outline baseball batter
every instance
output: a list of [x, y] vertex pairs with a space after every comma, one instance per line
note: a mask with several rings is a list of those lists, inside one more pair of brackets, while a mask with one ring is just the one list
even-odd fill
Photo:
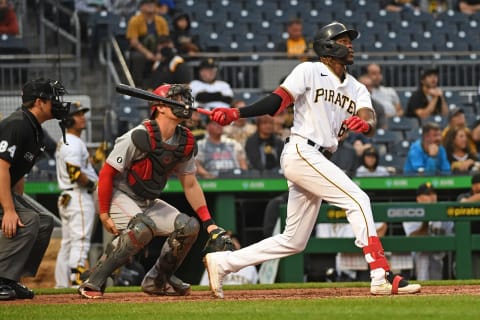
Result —
[[59, 213], [62, 223], [62, 237], [61, 246], [57, 258], [55, 271], [56, 287], [61, 288], [81, 285], [80, 276], [85, 270], [95, 218], [95, 207], [93, 193], [97, 183], [98, 177], [90, 161], [90, 156], [86, 145], [81, 136], [82, 131], [86, 128], [86, 122], [85, 113], [90, 110], [77, 103], [72, 103], [69, 115], [63, 122], [66, 132], [65, 141], [60, 140], [57, 146], [56, 157], [56, 165], [58, 185], [62, 191], [58, 200]]
[[315, 37], [313, 47], [315, 52], [319, 57], [319, 61], [301, 63], [289, 74], [281, 85], [270, 94], [251, 105], [240, 109], [214, 108], [211, 118], [224, 126], [241, 117], [250, 117], [265, 114], [274, 115], [282, 111], [290, 105], [294, 103], [294, 121], [290, 136], [287, 140], [281, 158], [281, 165], [288, 183], [289, 191], [286, 226], [284, 232], [237, 251], [215, 252], [206, 255], [204, 261], [208, 270], [211, 290], [216, 297], [223, 298], [222, 281], [226, 274], [236, 271], [248, 265], [255, 265], [268, 260], [285, 257], [304, 250], [316, 221], [322, 200], [346, 210], [348, 220], [355, 235], [355, 244], [362, 249], [371, 271], [371, 294], [378, 295], [403, 294], [418, 293], [421, 285], [410, 284], [402, 278], [392, 274], [376, 231], [368, 195], [359, 188], [342, 170], [328, 159], [336, 149], [340, 138], [349, 130], [371, 136], [375, 133], [375, 116], [367, 89], [346, 71], [346, 66], [353, 64], [354, 56], [352, 41], [359, 35], [356, 30], [348, 29], [341, 23], [335, 21], [319, 29]]

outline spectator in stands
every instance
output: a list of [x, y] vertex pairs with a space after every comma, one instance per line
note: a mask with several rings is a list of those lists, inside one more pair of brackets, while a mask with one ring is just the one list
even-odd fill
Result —
[[478, 162], [478, 158], [476, 153], [471, 150], [468, 139], [468, 128], [464, 127], [457, 127], [450, 129], [445, 138], [444, 146], [447, 154], [447, 158], [450, 162], [451, 168], [452, 173], [467, 173], [472, 170], [477, 172], [480, 168], [480, 162]]
[[174, 43], [175, 47], [180, 55], [186, 57], [190, 56], [194, 56], [201, 51], [199, 41], [198, 35], [192, 35], [191, 33], [190, 16], [184, 12], [180, 12], [175, 15], [173, 19], [172, 24], [171, 36]]
[[278, 173], [280, 166], [280, 156], [284, 145], [284, 141], [274, 133], [274, 120], [272, 116], [268, 115], [264, 115], [256, 117], [256, 122], [257, 128], [256, 132], [247, 139], [245, 147], [245, 150], [249, 166], [249, 169], [259, 170], [260, 172], [269, 171], [274, 171]]
[[387, 168], [384, 166], [379, 165], [379, 154], [377, 150], [374, 146], [372, 146], [366, 149], [365, 149], [362, 155], [361, 160], [361, 166], [358, 167], [355, 174], [357, 177], [372, 176], [387, 176], [390, 174]]
[[[233, 272], [227, 275], [223, 280], [223, 284], [230, 285], [238, 285], [253, 284], [257, 284], [259, 280], [259, 275], [257, 270], [255, 266], [247, 266], [236, 272]], [[241, 248], [240, 242], [236, 236], [229, 231], [226, 232], [229, 234], [232, 241], [236, 250]], [[199, 284], [205, 286], [209, 285], [208, 273], [205, 269]]]
[[[416, 280], [424, 281], [425, 280], [439, 280], [443, 279], [443, 260], [445, 256], [445, 252], [414, 252], [414, 259]], [[452, 234], [454, 225], [452, 221], [411, 221], [402, 223], [404, 231], [407, 236], [415, 236], [438, 235]], [[437, 195], [436, 191], [430, 182], [422, 183], [417, 189], [416, 196], [416, 203], [437, 203]]]
[[367, 73], [358, 77], [358, 81], [365, 85], [371, 96], [372, 105], [375, 111], [377, 120], [377, 124], [376, 129], [380, 128], [385, 129], [387, 125], [386, 116], [387, 118], [386, 111], [387, 100], [385, 96], [382, 100], [374, 97], [373, 92], [374, 89], [373, 84], [373, 79]]
[[477, 157], [480, 153], [480, 119], [478, 119], [472, 124], [471, 129], [471, 134], [472, 140], [476, 147], [477, 153]]
[[136, 86], [140, 87], [144, 86], [144, 79], [148, 78], [151, 73], [153, 63], [158, 60], [156, 53], [158, 37], [162, 35], [169, 35], [169, 29], [167, 21], [162, 17], [155, 14], [156, 0], [141, 0], [139, 7], [140, 13], [131, 17], [128, 22], [126, 36], [129, 41], [131, 50], [130, 57], [130, 69]]
[[183, 58], [176, 54], [176, 50], [172, 39], [168, 36], [159, 36], [157, 42], [157, 47], [155, 55], [155, 61], [152, 67], [151, 73], [147, 80], [145, 80], [144, 85], [146, 88], [153, 89], [164, 83], [174, 84], [177, 83], [188, 83], [192, 80], [190, 70]]
[[408, 102], [406, 117], [416, 117], [421, 120], [428, 118], [433, 115], [448, 116], [448, 106], [442, 90], [438, 86], [439, 79], [438, 74], [438, 70], [434, 69], [428, 69], [422, 73], [419, 88], [413, 93]]
[[[14, 7], [6, 0], [0, 0], [0, 34], [4, 34], [10, 36], [20, 36], [19, 32], [20, 30], [17, 16]], [[11, 45], [11, 44], [0, 47], [0, 54], [8, 54], [12, 55], [25, 54], [30, 54], [30, 51], [22, 42], [17, 45]], [[12, 68], [14, 70], [9, 70], [3, 71], [2, 79], [10, 76], [10, 72], [14, 73], [12, 76], [15, 83], [24, 83], [27, 79], [27, 69], [19, 69], [22, 71], [18, 71]], [[18, 59], [8, 61], [4, 61], [1, 63], [23, 64], [21, 63], [27, 64], [30, 59]], [[6, 82], [6, 79], [2, 80]]]
[[285, 111], [284, 109], [281, 113], [275, 115], [274, 118], [274, 132], [284, 141], [291, 134], [291, 130], [290, 129], [293, 124], [293, 115], [291, 112], [292, 107], [288, 107]]
[[0, 34], [5, 34], [15, 36], [19, 34], [19, 26], [17, 16], [15, 10], [13, 6], [9, 4], [8, 0], [0, 0]]
[[306, 55], [309, 49], [308, 43], [303, 34], [303, 21], [299, 18], [293, 18], [287, 22], [287, 28], [288, 38], [282, 42], [278, 43], [276, 47], [276, 51], [285, 53], [291, 58], [295, 58], [306, 59]]
[[[223, 131], [226, 136], [239, 142], [244, 149], [246, 142], [247, 138], [256, 132], [257, 126], [251, 122], [246, 118], [240, 118], [228, 126], [225, 126]], [[243, 108], [246, 104], [244, 100], [235, 100], [232, 104], [232, 108]]]
[[[480, 173], [477, 173], [472, 176], [471, 181], [471, 186], [469, 192], [462, 193], [457, 197], [457, 201], [464, 203], [476, 202], [480, 202]], [[473, 278], [480, 278], [480, 252], [472, 252], [472, 272]], [[480, 221], [471, 221], [471, 232], [476, 234], [480, 233]]]
[[217, 79], [218, 66], [212, 57], [201, 61], [199, 65], [198, 78], [189, 83], [192, 90], [192, 95], [194, 96], [196, 105], [206, 109], [212, 109], [218, 107], [230, 107], [231, 103], [232, 103], [234, 94], [230, 84], [225, 81]]
[[466, 128], [465, 133], [466, 132], [469, 145], [470, 150], [471, 149], [472, 153], [476, 154], [478, 150], [474, 141], [471, 134], [470, 129], [468, 129], [464, 112], [463, 108], [455, 107], [449, 111], [448, 120], [448, 125], [443, 129], [442, 134], [442, 142], [445, 147], [445, 139], [449, 132], [455, 128]]
[[206, 127], [207, 131], [207, 136], [197, 142], [198, 148], [198, 152], [196, 160], [197, 169], [197, 173], [202, 179], [215, 178], [224, 173], [229, 174], [240, 174], [242, 170], [247, 170], [248, 166], [244, 150], [238, 142], [223, 135], [223, 127], [214, 121], [209, 119]]
[[[387, 87], [382, 85], [383, 81], [383, 76], [381, 66], [375, 63], [367, 65], [367, 74], [371, 80], [371, 85], [370, 92], [373, 100], [374, 99], [382, 104], [384, 111], [386, 117], [402, 116], [404, 112], [403, 108], [400, 102], [400, 99], [395, 89], [391, 87]], [[377, 111], [377, 120], [379, 115]], [[366, 89], [369, 89], [368, 85]]]
[[[346, 140], [352, 145], [356, 152], [357, 157], [361, 157], [364, 151], [372, 146], [371, 139], [367, 137], [366, 137], [362, 134], [358, 134], [354, 132], [349, 132], [347, 137]], [[383, 154], [387, 151], [385, 150], [377, 150], [379, 154]]]
[[450, 9], [452, 4], [453, 0], [421, 0], [420, 3], [420, 10], [424, 12], [427, 12], [435, 16], [436, 16], [440, 13], [445, 12]]
[[451, 172], [450, 164], [447, 158], [446, 150], [441, 143], [441, 130], [438, 124], [429, 122], [422, 126], [422, 134], [421, 138], [411, 144], [409, 150], [403, 171], [406, 174], [434, 174], [439, 173], [446, 174]]
[[469, 15], [475, 14], [476, 13], [480, 11], [480, 0], [459, 0], [458, 3], [458, 10], [463, 13]]
[[190, 129], [192, 133], [196, 140], [197, 141], [204, 138], [206, 134], [206, 130], [202, 115], [199, 113], [195, 111], [193, 111], [190, 119], [186, 119], [182, 124], [183, 125]]
[[156, 6], [155, 8], [156, 14], [166, 19], [169, 23], [171, 22], [171, 18], [175, 15], [176, 11], [176, 7], [174, 1], [175, 0], [157, 0], [156, 2]]
[[130, 17], [136, 13], [139, 7], [139, 0], [104, 0], [104, 5], [107, 10], [112, 13], [125, 17]]
[[380, 7], [387, 11], [394, 12], [400, 12], [406, 10], [419, 10], [419, 1], [413, 0], [380, 0]]
[[343, 170], [349, 177], [353, 177], [355, 174], [357, 169], [360, 165], [360, 158], [357, 154], [356, 150], [349, 141], [347, 137], [351, 134], [348, 132], [343, 135], [342, 140], [339, 141], [337, 151], [333, 155], [330, 160]]

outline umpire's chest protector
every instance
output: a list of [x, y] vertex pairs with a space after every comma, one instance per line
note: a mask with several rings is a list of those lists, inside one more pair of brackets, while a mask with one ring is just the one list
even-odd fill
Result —
[[175, 135], [180, 138], [178, 144], [167, 144], [162, 141], [160, 129], [155, 120], [148, 120], [143, 123], [147, 130], [143, 130], [139, 129], [132, 132], [132, 141], [137, 148], [147, 153], [146, 157], [134, 162], [128, 172], [127, 179], [128, 184], [136, 195], [146, 199], [154, 199], [158, 197], [165, 186], [169, 175], [178, 163], [190, 159], [195, 152], [195, 140], [190, 130], [182, 126], [177, 126]]

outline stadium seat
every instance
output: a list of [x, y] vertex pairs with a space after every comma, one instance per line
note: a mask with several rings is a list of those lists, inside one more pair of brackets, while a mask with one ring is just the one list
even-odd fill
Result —
[[377, 145], [381, 145], [382, 144], [388, 147], [388, 145], [395, 144], [393, 143], [398, 143], [404, 140], [403, 132], [390, 130], [378, 129], [376, 133], [371, 139], [373, 144]]
[[395, 168], [396, 174], [401, 173], [403, 172], [403, 168], [406, 160], [406, 156], [395, 155], [390, 153], [386, 153], [386, 154], [380, 156], [379, 159], [379, 165], [385, 166], [387, 167], [391, 167]]
[[406, 131], [405, 133], [406, 137], [405, 137], [408, 142], [412, 143], [418, 139], [420, 139], [422, 134], [422, 130], [423, 129], [419, 128], [415, 130]]
[[398, 116], [393, 116], [395, 117], [391, 117], [387, 118], [387, 124], [388, 130], [405, 132], [410, 130], [414, 130], [419, 128], [419, 122], [416, 118], [412, 118], [403, 116], [402, 117]]
[[389, 146], [389, 152], [393, 155], [403, 157], [407, 156], [410, 147], [410, 143], [411, 144], [409, 140], [405, 140], [395, 144]]

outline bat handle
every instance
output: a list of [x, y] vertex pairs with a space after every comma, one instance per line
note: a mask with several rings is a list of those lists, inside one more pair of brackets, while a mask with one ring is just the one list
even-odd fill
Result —
[[211, 111], [206, 109], [200, 108], [196, 108], [196, 111], [202, 114], [210, 116], [212, 113]]

